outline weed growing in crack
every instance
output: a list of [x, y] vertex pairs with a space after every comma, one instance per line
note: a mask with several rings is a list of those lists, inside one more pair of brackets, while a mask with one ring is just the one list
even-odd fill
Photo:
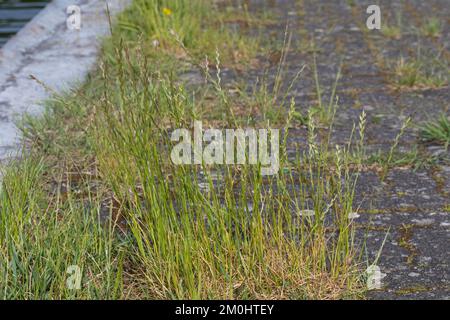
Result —
[[445, 114], [441, 114], [437, 120], [430, 121], [425, 123], [421, 125], [420, 130], [421, 136], [425, 141], [438, 143], [443, 145], [447, 151], [450, 143], [450, 122], [449, 117]]

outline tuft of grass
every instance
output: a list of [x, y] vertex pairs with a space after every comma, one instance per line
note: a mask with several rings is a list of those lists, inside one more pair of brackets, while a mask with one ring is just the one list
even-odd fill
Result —
[[426, 59], [424, 56], [420, 56], [416, 59], [410, 59], [408, 60], [401, 56], [397, 61], [394, 67], [395, 81], [396, 85], [401, 87], [418, 88], [439, 88], [448, 85], [449, 77], [447, 70], [449, 69], [445, 64], [445, 62], [439, 60], [439, 57]]
[[436, 38], [440, 36], [442, 31], [442, 23], [440, 19], [436, 17], [432, 17], [427, 19], [426, 20], [421, 28], [421, 33], [425, 36], [429, 37]]
[[[326, 170], [330, 166], [329, 151], [315, 142], [315, 128], [311, 119], [309, 151], [294, 162], [283, 161], [281, 166], [287, 169], [274, 177], [261, 177], [258, 167], [240, 164], [239, 168], [214, 166], [177, 166], [168, 161], [170, 157], [165, 146], [170, 145], [168, 129], [186, 126], [189, 122], [185, 112], [194, 108], [181, 87], [164, 78], [146, 82], [150, 75], [131, 74], [121, 78], [125, 87], [130, 80], [136, 85], [121, 93], [113, 88], [117, 85], [105, 77], [104, 82], [112, 86], [107, 92], [117, 92], [117, 96], [107, 96], [98, 106], [98, 116], [95, 128], [99, 169], [120, 204], [136, 245], [133, 252], [133, 258], [139, 268], [134, 276], [137, 282], [143, 282], [151, 298], [199, 299], [204, 298], [258, 298], [298, 299], [307, 298], [336, 298], [351, 293], [358, 285], [351, 223], [349, 217], [352, 207], [355, 181], [350, 172], [346, 149], [337, 149], [332, 158], [334, 171]], [[307, 218], [300, 215], [303, 210], [314, 210], [314, 219]], [[336, 231], [336, 237], [327, 241], [328, 227]], [[325, 222], [328, 215], [334, 223], [327, 227]], [[220, 86], [216, 86], [219, 95], [227, 95]], [[211, 172], [220, 173], [219, 181]], [[292, 184], [299, 187], [290, 191]]]
[[402, 37], [403, 17], [403, 13], [401, 9], [395, 12], [395, 16], [391, 19], [396, 21], [391, 22], [393, 23], [387, 24], [385, 23], [383, 27], [381, 29], [382, 34], [386, 36], [387, 37], [398, 40]]
[[397, 77], [397, 81], [399, 85], [402, 85], [412, 87], [417, 84], [420, 77], [420, 69], [421, 65], [415, 61], [407, 62], [403, 57], [398, 60], [395, 70]]
[[402, 31], [400, 27], [396, 26], [383, 26], [381, 30], [382, 34], [386, 36], [387, 37], [398, 40], [399, 39], [400, 39], [402, 35]]
[[[231, 107], [229, 91], [224, 88], [220, 59], [223, 28], [206, 24], [216, 12], [208, 1], [161, 0], [156, 2], [138, 0], [122, 17], [112, 39], [106, 42], [98, 71], [83, 87], [51, 101], [44, 116], [28, 120], [23, 124], [29, 150], [28, 159], [5, 170], [0, 193], [0, 294], [2, 298], [51, 299], [121, 299], [133, 297], [152, 299], [331, 299], [359, 297], [362, 291], [362, 275], [358, 249], [354, 242], [354, 225], [349, 215], [355, 211], [353, 202], [358, 175], [352, 169], [353, 154], [349, 145], [330, 148], [330, 138], [319, 142], [314, 116], [310, 113], [307, 120], [308, 141], [306, 150], [297, 150], [295, 159], [287, 157], [287, 140], [296, 105], [292, 99], [284, 122], [276, 124], [284, 131], [279, 174], [267, 177], [261, 176], [260, 165], [241, 164], [236, 166], [200, 165], [175, 165], [170, 160], [171, 141], [170, 134], [175, 128], [190, 128], [192, 121], [200, 119], [199, 102], [178, 78], [175, 67], [180, 59], [191, 68], [201, 64], [198, 56], [211, 55], [214, 47], [215, 64], [203, 66], [206, 81], [216, 101], [220, 101], [227, 124], [241, 129], [244, 122]], [[277, 77], [274, 89], [266, 101], [264, 115], [270, 115], [279, 96], [283, 102], [289, 94], [280, 95], [281, 76]], [[177, 60], [166, 59], [167, 65], [154, 65], [153, 38]], [[80, 267], [82, 277], [81, 288], [73, 291], [67, 284], [69, 266]], [[361, 158], [366, 115], [361, 115], [360, 138], [357, 156]], [[205, 126], [210, 126], [221, 119], [205, 119]], [[240, 43], [232, 41], [226, 52]]]
[[215, 4], [207, 0], [195, 0], [191, 1], [181, 0], [161, 0], [155, 1], [135, 0], [125, 14], [121, 15], [118, 23], [120, 36], [132, 42], [138, 43], [140, 48], [155, 55], [167, 54], [184, 59], [188, 58], [182, 47], [188, 48], [192, 54], [199, 58], [204, 58], [204, 56], [214, 57], [216, 50], [220, 51], [223, 57], [223, 62], [234, 65], [245, 65], [249, 63], [255, 54], [258, 43], [256, 38], [243, 37], [243, 32], [232, 32], [226, 25], [224, 20], [231, 12], [223, 13], [217, 9]]
[[[93, 198], [93, 193], [87, 194], [85, 202], [75, 200], [80, 197], [74, 189], [75, 182], [68, 178], [60, 181], [60, 185], [51, 190], [51, 195], [47, 194], [47, 181], [45, 164], [37, 159], [33, 158], [9, 166], [4, 174], [0, 192], [0, 299], [115, 299], [125, 297], [122, 278], [123, 258], [120, 252], [125, 245], [124, 241], [114, 235], [115, 231], [112, 223], [102, 224], [99, 219], [100, 203]], [[80, 290], [73, 290], [68, 283], [72, 274], [71, 267], [80, 267]], [[77, 285], [74, 278], [73, 285]]]
[[425, 141], [438, 143], [444, 145], [447, 150], [450, 143], [450, 119], [446, 114], [442, 114], [435, 120], [424, 123], [421, 127], [421, 136]]
[[[397, 166], [414, 165], [417, 167], [424, 164], [424, 161], [419, 157], [417, 149], [413, 149], [408, 152], [399, 152], [398, 148], [400, 141], [406, 130], [411, 124], [411, 118], [407, 117], [403, 122], [388, 152], [386, 153], [378, 152], [374, 154], [368, 155], [368, 157], [363, 159], [370, 164], [376, 164], [380, 165], [380, 179], [383, 180], [385, 179], [388, 173], [390, 168]], [[364, 142], [360, 142], [361, 146]]]

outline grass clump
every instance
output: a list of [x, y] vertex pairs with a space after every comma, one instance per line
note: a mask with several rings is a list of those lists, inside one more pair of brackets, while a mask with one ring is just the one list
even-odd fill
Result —
[[425, 36], [435, 38], [439, 37], [441, 35], [442, 27], [442, 23], [440, 19], [435, 17], [431, 17], [426, 20], [423, 25], [421, 29], [421, 33]]
[[399, 39], [401, 38], [402, 34], [401, 28], [396, 26], [384, 26], [381, 30], [381, 31], [386, 37], [398, 40]]
[[155, 1], [135, 0], [125, 14], [119, 18], [120, 36], [125, 38], [129, 41], [136, 41], [142, 49], [155, 55], [168, 54], [182, 59], [187, 57], [182, 47], [188, 48], [190, 53], [201, 59], [206, 55], [212, 57], [217, 49], [222, 53], [224, 63], [234, 65], [245, 65], [251, 62], [258, 44], [257, 38], [246, 38], [242, 37], [243, 32], [237, 33], [232, 31], [226, 26], [225, 19], [230, 13], [221, 13], [213, 2], [206, 0], [195, 0], [191, 1], [181, 0], [161, 0]]
[[422, 138], [426, 141], [438, 143], [444, 145], [447, 150], [450, 143], [450, 121], [448, 116], [442, 113], [439, 118], [433, 121], [429, 121], [421, 126], [421, 134]]
[[395, 21], [396, 22], [393, 21], [393, 22], [389, 24], [385, 24], [381, 29], [382, 34], [387, 37], [389, 38], [399, 40], [402, 36], [403, 16], [403, 12], [400, 10], [395, 13], [395, 18], [390, 19]]
[[449, 77], [448, 70], [449, 70], [447, 65], [437, 57], [433, 58], [434, 57], [427, 58], [424, 56], [419, 55], [418, 59], [406, 59], [402, 57], [398, 59], [396, 65], [394, 66], [395, 82], [397, 86], [415, 89], [426, 88], [440, 88], [448, 85]]
[[[97, 121], [94, 127], [99, 169], [119, 204], [120, 215], [128, 222], [131, 236], [136, 245], [133, 249], [133, 260], [139, 268], [133, 276], [135, 281], [144, 285], [150, 298], [280, 298], [335, 298], [353, 294], [352, 289], [358, 287], [359, 277], [354, 260], [356, 253], [352, 243], [351, 213], [355, 180], [349, 170], [347, 150], [336, 149], [332, 160], [336, 171], [328, 170], [330, 152], [315, 143], [315, 128], [310, 119], [310, 151], [294, 162], [282, 162], [285, 171], [273, 177], [261, 177], [258, 166], [241, 165], [237, 167], [203, 166], [178, 166], [168, 161], [170, 148], [169, 133], [172, 128], [189, 127], [192, 120], [196, 118], [195, 109], [183, 88], [162, 77], [146, 82], [156, 75], [139, 73], [120, 76], [118, 85], [105, 77], [106, 92], [118, 92], [105, 97], [97, 106]], [[300, 215], [303, 210], [312, 210], [315, 216], [307, 218]], [[122, 93], [116, 86], [129, 88]], [[295, 185], [297, 190], [290, 190], [290, 185]], [[334, 221], [327, 226], [326, 219]], [[216, 92], [222, 96], [226, 92]]]

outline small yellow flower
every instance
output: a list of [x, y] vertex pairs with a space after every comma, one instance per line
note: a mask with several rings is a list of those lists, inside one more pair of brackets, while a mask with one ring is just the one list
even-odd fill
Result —
[[173, 13], [171, 9], [165, 7], [162, 11], [164, 15], [169, 16], [173, 14], [171, 13]]

